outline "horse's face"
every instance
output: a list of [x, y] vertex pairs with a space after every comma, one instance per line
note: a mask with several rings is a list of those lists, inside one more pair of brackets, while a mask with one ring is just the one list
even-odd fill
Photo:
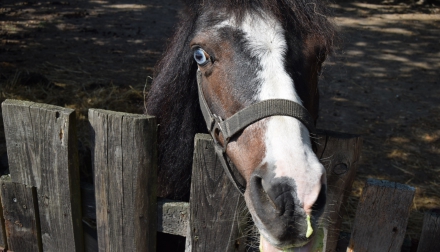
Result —
[[[316, 92], [317, 71], [321, 63], [315, 49], [320, 46], [306, 44], [308, 38], [289, 32], [273, 17], [247, 14], [240, 23], [224, 17], [220, 14], [212, 14], [200, 17], [190, 46], [194, 53], [194, 57], [202, 74], [201, 83], [204, 95], [212, 112], [225, 119], [253, 103], [269, 99], [288, 99], [303, 105], [310, 111], [310, 93]], [[273, 116], [261, 120], [249, 126], [229, 141], [226, 152], [246, 181], [245, 201], [264, 240], [263, 246], [283, 248], [304, 246], [313, 236], [317, 221], [325, 202], [326, 175], [325, 170], [312, 150], [311, 142], [308, 129], [297, 119], [284, 116]], [[223, 144], [223, 135], [219, 134], [217, 140]], [[300, 97], [300, 89], [304, 97]]]

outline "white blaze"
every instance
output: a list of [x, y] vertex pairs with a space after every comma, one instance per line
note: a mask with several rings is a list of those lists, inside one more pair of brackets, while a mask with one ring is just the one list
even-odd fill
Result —
[[[314, 153], [311, 146], [308, 129], [298, 120], [292, 117], [282, 116], [273, 116], [268, 119], [265, 137], [266, 153], [263, 163], [268, 164], [270, 168], [275, 166], [275, 176], [280, 178], [284, 176], [294, 178], [297, 188], [298, 196], [306, 209], [310, 208], [318, 196], [321, 185], [321, 177], [324, 173], [324, 169]], [[279, 22], [275, 19], [268, 16], [262, 18], [248, 15], [239, 28], [243, 31], [248, 42], [247, 45], [254, 56], [258, 58], [261, 66], [261, 71], [258, 72], [257, 78], [262, 84], [258, 93], [256, 99], [260, 101], [270, 99], [284, 99], [291, 100], [302, 105], [302, 102], [295, 90], [293, 80], [286, 71], [284, 63], [287, 50], [287, 43], [284, 35], [285, 31]]]
[[[297, 187], [297, 194], [309, 216], [311, 207], [316, 200], [322, 184], [321, 177], [325, 174], [325, 170], [312, 150], [308, 129], [298, 120], [292, 117], [284, 116], [273, 116], [267, 119], [265, 138], [266, 152], [262, 162], [275, 171], [275, 177], [289, 177], [294, 179]], [[287, 43], [284, 35], [285, 31], [280, 23], [272, 17], [268, 16], [263, 17], [247, 15], [241, 24], [237, 26], [234, 20], [228, 20], [219, 24], [217, 28], [229, 26], [239, 29], [243, 32], [247, 41], [246, 45], [253, 56], [258, 58], [261, 68], [258, 72], [256, 78], [262, 84], [257, 93], [255, 99], [259, 101], [270, 99], [285, 99], [293, 101], [302, 105], [302, 101], [295, 90], [293, 80], [286, 71], [284, 63], [287, 50]], [[270, 242], [275, 243], [274, 239], [264, 230], [259, 230]], [[254, 216], [257, 220], [259, 216]]]

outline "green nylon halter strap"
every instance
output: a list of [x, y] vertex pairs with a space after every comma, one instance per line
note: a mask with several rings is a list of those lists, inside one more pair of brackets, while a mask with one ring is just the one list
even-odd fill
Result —
[[[243, 194], [245, 190], [245, 186], [239, 180], [244, 181], [244, 178], [237, 179], [237, 173], [232, 170], [226, 156], [226, 149], [230, 138], [248, 126], [264, 118], [272, 116], [287, 116], [295, 118], [302, 122], [306, 126], [310, 133], [314, 133], [315, 129], [312, 117], [306, 109], [297, 103], [289, 100], [281, 99], [275, 99], [265, 100], [251, 105], [239, 111], [230, 117], [224, 120], [211, 112], [205, 99], [201, 84], [201, 72], [197, 69], [197, 80], [199, 100], [200, 107], [208, 129], [215, 142], [215, 148], [217, 155], [218, 155], [226, 173], [238, 190]], [[216, 129], [222, 134], [225, 141], [223, 148], [217, 140], [215, 134]]]
[[223, 137], [228, 139], [247, 126], [264, 118], [276, 115], [281, 116], [288, 116], [293, 117], [301, 121], [308, 129], [312, 133], [314, 132], [314, 128], [311, 116], [306, 109], [297, 103], [289, 100], [279, 99], [269, 99], [271, 100], [266, 100], [250, 105], [227, 119], [219, 123], [222, 130]]

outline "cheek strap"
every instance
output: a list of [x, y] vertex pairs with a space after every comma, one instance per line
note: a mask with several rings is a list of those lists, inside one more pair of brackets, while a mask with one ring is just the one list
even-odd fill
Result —
[[[237, 169], [232, 170], [231, 168], [232, 164], [226, 154], [226, 150], [229, 140], [236, 134], [250, 125], [264, 118], [272, 116], [289, 116], [297, 119], [306, 126], [310, 133], [315, 133], [315, 129], [312, 117], [308, 111], [304, 107], [297, 103], [289, 100], [281, 99], [273, 99], [261, 101], [251, 105], [239, 111], [230, 117], [224, 120], [211, 112], [204, 96], [201, 83], [202, 77], [200, 70], [197, 70], [197, 79], [199, 102], [202, 113], [207, 126], [207, 128], [214, 140], [216, 152], [226, 173], [238, 190], [243, 194], [246, 188], [245, 185], [245, 181], [237, 171]], [[215, 133], [221, 133], [224, 139], [224, 143], [223, 146], [218, 142]]]

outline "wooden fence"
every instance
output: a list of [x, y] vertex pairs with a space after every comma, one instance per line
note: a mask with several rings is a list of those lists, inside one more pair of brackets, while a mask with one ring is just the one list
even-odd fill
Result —
[[[75, 110], [50, 105], [14, 100], [7, 100], [1, 104], [6, 137], [10, 175], [1, 177], [0, 240], [0, 251], [156, 251], [156, 232], [163, 232], [186, 237], [186, 251], [247, 251], [249, 242], [245, 233], [248, 228], [246, 212], [242, 210], [244, 199], [230, 183], [215, 155], [211, 136], [201, 134], [196, 136], [190, 202], [178, 202], [162, 199], [156, 200], [156, 121], [154, 117], [92, 109], [88, 110], [92, 134], [92, 158], [94, 174], [94, 188], [80, 187]], [[400, 251], [403, 241], [410, 208], [415, 190], [408, 186], [384, 181], [368, 180], [358, 207], [350, 242], [347, 251]], [[316, 136], [318, 144], [316, 153], [326, 167], [328, 176], [328, 194], [324, 227], [325, 237], [325, 251], [336, 251], [345, 200], [350, 192], [360, 154], [362, 139], [356, 136], [331, 132], [321, 132]], [[427, 213], [418, 251], [440, 251], [440, 217], [436, 211]], [[96, 221], [86, 216], [85, 202], [96, 204]]]

